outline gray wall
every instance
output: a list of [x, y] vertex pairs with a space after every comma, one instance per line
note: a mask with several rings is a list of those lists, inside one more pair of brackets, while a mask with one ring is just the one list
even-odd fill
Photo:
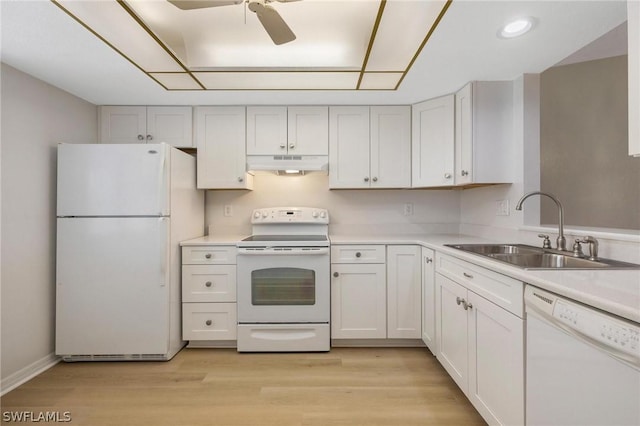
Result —
[[[562, 202], [565, 208], [565, 224], [569, 225], [601, 228], [640, 229], [640, 158], [628, 157], [627, 94], [627, 55], [550, 68], [541, 74], [541, 109], [540, 124], [541, 190], [555, 194]], [[543, 200], [541, 206], [541, 224], [557, 224], [558, 214], [555, 205], [547, 200]]]
[[1, 143], [1, 254], [1, 375], [3, 392], [14, 382], [32, 374], [54, 361], [55, 277], [55, 253], [56, 147], [59, 142], [76, 143], [95, 143], [97, 139], [97, 110], [95, 106], [2, 63], [1, 72]]

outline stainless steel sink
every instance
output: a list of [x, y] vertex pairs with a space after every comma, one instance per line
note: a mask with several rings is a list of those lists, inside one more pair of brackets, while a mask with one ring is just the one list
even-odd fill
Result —
[[525, 269], [636, 269], [640, 269], [640, 265], [603, 258], [598, 258], [594, 260], [572, 256], [571, 253], [519, 244], [462, 244], [458, 245], [447, 245], [447, 246], [516, 266]]

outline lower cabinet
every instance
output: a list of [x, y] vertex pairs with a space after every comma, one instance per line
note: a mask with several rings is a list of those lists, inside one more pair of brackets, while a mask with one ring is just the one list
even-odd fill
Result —
[[436, 292], [435, 291], [435, 251], [424, 247], [421, 249], [422, 289], [422, 340], [435, 356], [437, 350], [436, 341], [436, 324], [435, 301]]
[[183, 246], [182, 251], [182, 339], [192, 342], [236, 340], [237, 332], [236, 297], [236, 246]]
[[381, 339], [390, 338], [419, 339], [421, 335], [421, 284], [420, 247], [412, 245], [332, 245], [331, 329], [332, 339]]
[[[437, 357], [439, 361], [478, 411], [489, 424], [519, 425], [524, 424], [524, 320], [520, 317], [473, 291], [469, 287], [475, 286], [486, 277], [478, 276], [479, 268], [475, 266], [462, 274], [472, 283], [455, 281], [447, 276], [449, 271], [436, 273], [436, 315]], [[465, 266], [463, 261], [458, 261], [457, 265], [464, 271]]]

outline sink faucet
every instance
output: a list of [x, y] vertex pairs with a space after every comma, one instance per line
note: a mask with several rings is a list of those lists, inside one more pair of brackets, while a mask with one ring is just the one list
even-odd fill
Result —
[[547, 196], [553, 200], [556, 204], [558, 208], [559, 214], [559, 227], [558, 236], [556, 240], [557, 248], [559, 250], [566, 251], [566, 239], [564, 236], [564, 216], [562, 204], [560, 202], [556, 197], [548, 193], [539, 191], [534, 191], [523, 195], [517, 203], [515, 209], [521, 211], [523, 202], [529, 197], [535, 195]]
[[588, 258], [590, 260], [596, 260], [598, 257], [598, 240], [591, 236], [587, 236], [582, 239], [577, 239], [576, 241], [580, 243], [587, 243], [589, 244], [590, 254]]

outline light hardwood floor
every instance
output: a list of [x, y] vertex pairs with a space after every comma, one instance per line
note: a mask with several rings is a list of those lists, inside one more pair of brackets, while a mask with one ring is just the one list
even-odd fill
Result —
[[364, 425], [482, 425], [486, 424], [437, 361], [426, 348], [333, 348], [329, 353], [239, 354], [233, 349], [185, 349], [169, 362], [61, 363], [2, 397], [2, 412], [30, 411], [36, 415], [41, 412], [70, 412], [72, 425], [186, 425], [304, 426]]

